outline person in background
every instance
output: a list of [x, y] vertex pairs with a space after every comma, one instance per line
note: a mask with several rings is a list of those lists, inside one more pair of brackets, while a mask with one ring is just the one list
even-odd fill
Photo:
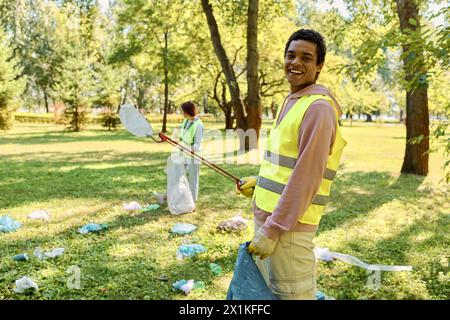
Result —
[[[188, 101], [180, 105], [185, 119], [183, 121], [181, 125], [180, 142], [197, 154], [200, 150], [204, 131], [204, 126], [197, 112], [197, 109], [195, 105], [192, 101]], [[194, 201], [197, 201], [198, 198], [199, 182], [200, 164], [198, 160], [197, 160], [190, 157], [186, 158], [185, 165], [187, 176]]]
[[[195, 104], [191, 101], [187, 101], [182, 104], [181, 107], [183, 113], [184, 119], [179, 129], [180, 129], [179, 140], [182, 145], [196, 153], [200, 151], [204, 130], [204, 126], [198, 114]], [[188, 155], [182, 155], [182, 163], [184, 163], [186, 174], [189, 184], [189, 186], [194, 202], [198, 200], [200, 165], [199, 161]], [[167, 203], [167, 193], [161, 194], [154, 192], [154, 197], [160, 204]]]

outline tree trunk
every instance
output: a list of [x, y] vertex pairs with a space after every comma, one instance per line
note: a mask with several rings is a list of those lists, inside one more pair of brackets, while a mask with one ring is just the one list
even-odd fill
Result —
[[74, 118], [74, 122], [75, 126], [74, 128], [75, 132], [79, 132], [80, 131], [79, 126], [79, 121], [78, 114], [79, 116], [78, 107], [77, 105], [75, 108]]
[[48, 95], [47, 94], [45, 87], [43, 90], [44, 95], [44, 99], [45, 105], [46, 113], [49, 113]]
[[276, 115], [277, 109], [274, 101], [273, 100], [271, 104], [271, 108], [272, 118], [275, 119], [276, 117]]
[[368, 113], [364, 113], [366, 116], [366, 122], [373, 122], [372, 117], [372, 115]]
[[168, 59], [167, 55], [168, 51], [168, 33], [166, 30], [164, 33], [164, 37], [165, 45], [163, 54], [164, 68], [164, 107], [163, 118], [162, 131], [163, 133], [167, 132], [166, 124], [167, 122], [168, 102]]
[[[124, 87], [122, 87], [120, 91], [121, 91], [121, 101], [120, 101], [116, 111], [118, 114], [121, 106], [121, 105], [125, 104], [127, 97], [128, 80], [127, 80]], [[122, 95], [122, 91], [123, 89], [123, 93]]]
[[204, 94], [203, 105], [204, 113], [207, 114], [209, 113], [208, 106], [208, 94], [206, 93]]
[[[396, 0], [398, 14], [400, 22], [400, 29], [405, 36], [402, 44], [405, 75], [405, 79], [408, 85], [406, 92], [406, 128], [407, 130], [405, 154], [401, 172], [426, 176], [428, 174], [429, 128], [428, 100], [427, 93], [427, 83], [418, 83], [416, 75], [425, 75], [427, 71], [423, 61], [423, 52], [420, 45], [415, 44], [414, 49], [409, 41], [419, 41], [419, 44], [424, 43], [420, 35], [419, 14], [419, 9], [415, 2], [411, 0]], [[411, 139], [418, 137], [424, 137], [419, 143], [410, 143]], [[411, 62], [410, 53], [414, 53], [416, 58]], [[416, 33], [415, 37], [412, 35], [412, 33]]]
[[234, 121], [234, 118], [232, 114], [232, 108], [230, 104], [231, 103], [226, 103], [223, 109], [225, 116], [225, 129], [234, 129], [233, 125]]
[[[259, 0], [249, 0], [248, 4], [247, 35], [247, 74], [248, 96], [246, 108], [247, 114], [246, 121], [247, 129], [254, 129], [256, 133], [256, 139], [258, 139], [262, 120], [261, 117], [261, 102], [259, 94], [258, 59], [259, 61], [257, 43], [258, 21], [258, 10]], [[245, 150], [253, 149], [257, 148], [257, 145], [249, 145], [249, 140], [246, 138], [245, 145]]]
[[203, 10], [205, 14], [210, 32], [212, 43], [217, 57], [220, 63], [229, 88], [231, 97], [231, 104], [232, 104], [237, 123], [237, 127], [246, 130], [247, 128], [244, 116], [244, 105], [240, 95], [240, 91], [236, 76], [222, 44], [216, 20], [213, 14], [212, 7], [208, 0], [201, 0]]

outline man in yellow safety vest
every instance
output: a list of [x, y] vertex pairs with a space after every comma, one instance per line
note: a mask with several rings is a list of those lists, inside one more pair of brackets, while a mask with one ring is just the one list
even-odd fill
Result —
[[286, 44], [284, 55], [284, 71], [290, 87], [290, 93], [278, 111], [267, 141], [262, 162], [258, 176], [241, 178], [246, 182], [238, 192], [248, 197], [253, 197], [253, 208], [255, 224], [255, 234], [248, 248], [249, 252], [257, 256], [256, 262], [267, 283], [275, 295], [281, 299], [315, 299], [316, 283], [315, 273], [316, 263], [313, 240], [330, 194], [330, 188], [337, 171], [342, 153], [346, 143], [342, 136], [338, 121], [342, 113], [340, 106], [327, 88], [316, 83], [325, 61], [326, 47], [322, 36], [314, 30], [300, 29], [292, 34]]

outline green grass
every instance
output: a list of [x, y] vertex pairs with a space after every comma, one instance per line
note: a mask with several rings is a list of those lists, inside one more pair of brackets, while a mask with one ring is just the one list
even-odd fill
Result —
[[[238, 235], [217, 232], [216, 227], [220, 222], [239, 213], [251, 220], [250, 200], [235, 196], [233, 184], [203, 166], [200, 179], [200, 195], [195, 213], [175, 217], [164, 207], [150, 213], [129, 213], [122, 209], [123, 203], [133, 200], [152, 203], [151, 192], [165, 190], [165, 162], [171, 150], [167, 144], [156, 144], [132, 136], [122, 129], [111, 133], [97, 126], [80, 133], [63, 132], [62, 127], [54, 125], [18, 124], [12, 131], [0, 133], [0, 215], [7, 214], [23, 224], [22, 228], [12, 233], [0, 234], [0, 299], [224, 299], [232, 273], [238, 245], [252, 238], [252, 222], [247, 230]], [[320, 262], [318, 270], [318, 289], [338, 299], [449, 299], [448, 248], [449, 221], [448, 188], [440, 183], [442, 155], [432, 154], [429, 177], [399, 176], [404, 150], [405, 126], [386, 124], [382, 126], [354, 123], [353, 127], [343, 127], [348, 144], [343, 157], [342, 165], [332, 189], [332, 200], [323, 218], [315, 243], [331, 250], [354, 255], [366, 262], [376, 264], [411, 265], [413, 272], [382, 272], [380, 289], [374, 291], [368, 287], [366, 270], [337, 261], [330, 263]], [[174, 256], [179, 245], [188, 240], [203, 244], [209, 250], [192, 259], [178, 260]], [[27, 275], [38, 283], [40, 291], [32, 295], [18, 295], [13, 292], [14, 280]], [[172, 283], [178, 279], [192, 279], [205, 282], [206, 288], [186, 295], [172, 290]], [[208, 138], [204, 146], [205, 154], [211, 158], [233, 154], [236, 144], [222, 148], [219, 140]], [[31, 254], [38, 245], [45, 251], [62, 246], [67, 250], [62, 256], [52, 260], [39, 260]], [[174, 236], [169, 231], [175, 222], [195, 223], [199, 229], [189, 236]], [[257, 164], [221, 164], [237, 176], [257, 174]], [[81, 273], [81, 290], [68, 289], [66, 270], [71, 266], [79, 266]], [[81, 234], [76, 230], [88, 222], [109, 223], [109, 229], [98, 234]], [[27, 215], [38, 208], [50, 211], [51, 220], [47, 222], [27, 220]], [[223, 269], [223, 275], [215, 277], [209, 269], [209, 262], [218, 263]], [[31, 259], [25, 262], [12, 261], [12, 255], [27, 252]], [[207, 124], [207, 128], [221, 128], [222, 124]], [[165, 275], [169, 281], [158, 280]]]

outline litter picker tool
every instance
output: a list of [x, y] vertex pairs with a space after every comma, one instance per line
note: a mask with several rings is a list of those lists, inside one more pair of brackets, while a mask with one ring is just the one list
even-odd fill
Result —
[[161, 140], [157, 140], [153, 135], [153, 130], [151, 126], [142, 114], [137, 109], [130, 105], [122, 105], [119, 111], [119, 115], [121, 122], [128, 131], [134, 135], [140, 137], [150, 138], [157, 143], [166, 142], [175, 147], [186, 154], [187, 154], [198, 160], [212, 170], [226, 178], [234, 182], [238, 189], [246, 182], [234, 176], [225, 170], [214, 164], [197, 154], [193, 151], [167, 136], [161, 132], [157, 135]]

